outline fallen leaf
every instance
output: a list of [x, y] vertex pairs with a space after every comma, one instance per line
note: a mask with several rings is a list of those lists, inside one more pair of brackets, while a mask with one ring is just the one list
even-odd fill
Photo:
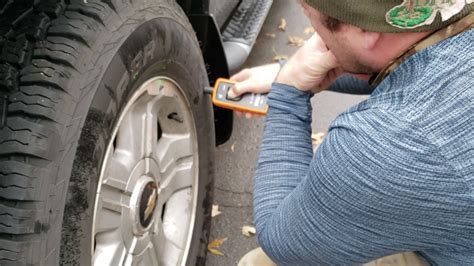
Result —
[[224, 253], [223, 253], [216, 249], [212, 248], [211, 248], [207, 250], [210, 250], [208, 251], [215, 255], [224, 256]]
[[222, 212], [219, 211], [219, 205], [214, 204], [212, 207], [211, 217], [215, 217], [221, 214]]
[[208, 251], [215, 255], [216, 255], [225, 256], [223, 255], [225, 254], [220, 251], [216, 249], [208, 249]]
[[278, 62], [284, 60], [282, 61], [286, 61], [288, 60], [288, 56], [286, 55], [282, 55], [278, 54], [278, 53], [274, 47], [273, 46], [272, 50], [275, 55], [273, 59], [274, 62]]
[[270, 33], [266, 33], [265, 35], [270, 38], [276, 38], [276, 34], [274, 33], [268, 32]]
[[287, 22], [286, 19], [282, 18], [280, 23], [278, 27], [278, 29], [282, 31], [286, 31], [287, 26]]
[[278, 55], [274, 57], [273, 60], [275, 62], [283, 61], [287, 61], [288, 60], [288, 56], [284, 55]]
[[307, 27], [304, 29], [304, 33], [308, 35], [311, 35], [315, 33], [315, 32], [314, 28], [310, 26], [311, 27]]
[[256, 233], [256, 228], [252, 226], [243, 226], [242, 229], [242, 234], [247, 237], [250, 237], [255, 235]]
[[235, 150], [235, 143], [233, 143], [230, 148], [233, 153]]
[[312, 139], [313, 146], [315, 146], [319, 145], [323, 142], [325, 135], [325, 133], [321, 132], [317, 133], [313, 133], [311, 137]]
[[303, 38], [295, 36], [290, 36], [288, 37], [289, 41], [289, 45], [290, 44], [296, 47], [300, 47], [304, 44], [305, 40]]
[[213, 254], [217, 255], [224, 256], [224, 253], [223, 253], [216, 248], [219, 248], [227, 239], [228, 238], [223, 238], [221, 239], [216, 239], [212, 241], [208, 244], [208, 251], [212, 253]]

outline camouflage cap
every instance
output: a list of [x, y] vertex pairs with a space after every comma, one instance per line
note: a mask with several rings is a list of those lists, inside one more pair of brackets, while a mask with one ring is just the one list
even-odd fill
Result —
[[474, 11], [474, 0], [370, 0], [304, 0], [307, 4], [327, 15], [341, 21], [361, 28], [369, 31], [380, 32], [409, 32], [432, 31], [443, 28]]

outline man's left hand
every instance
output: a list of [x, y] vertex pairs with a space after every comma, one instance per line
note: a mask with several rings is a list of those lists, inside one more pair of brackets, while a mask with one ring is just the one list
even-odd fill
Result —
[[315, 33], [292, 57], [281, 70], [275, 82], [292, 86], [300, 90], [317, 92], [327, 88], [337, 77], [343, 73], [334, 55], [327, 47], [319, 35]]

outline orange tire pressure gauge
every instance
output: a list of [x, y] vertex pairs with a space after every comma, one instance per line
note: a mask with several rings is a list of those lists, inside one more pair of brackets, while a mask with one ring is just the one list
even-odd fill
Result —
[[213, 89], [212, 96], [212, 100], [215, 105], [222, 108], [231, 109], [237, 111], [245, 112], [260, 115], [266, 115], [268, 111], [268, 106], [267, 101], [268, 99], [267, 94], [258, 94], [248, 93], [240, 96], [236, 98], [230, 98], [228, 95], [229, 90], [234, 86], [235, 82], [225, 79], [221, 78], [216, 81]]

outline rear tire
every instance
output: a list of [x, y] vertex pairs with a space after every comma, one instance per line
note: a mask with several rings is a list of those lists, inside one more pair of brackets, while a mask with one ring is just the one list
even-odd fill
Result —
[[133, 1], [129, 2], [109, 0], [85, 2], [81, 0], [17, 0], [0, 2], [0, 248], [0, 265], [89, 265], [94, 252], [92, 226], [97, 187], [105, 153], [120, 114], [136, 90], [151, 77], [164, 76], [174, 80], [183, 90], [183, 95], [189, 105], [196, 128], [199, 162], [199, 178], [197, 210], [189, 256], [185, 258], [188, 265], [204, 264], [210, 223], [210, 208], [212, 200], [214, 145], [214, 133], [211, 103], [202, 93], [202, 88], [208, 84], [204, 62], [193, 30], [179, 6], [173, 0]]

